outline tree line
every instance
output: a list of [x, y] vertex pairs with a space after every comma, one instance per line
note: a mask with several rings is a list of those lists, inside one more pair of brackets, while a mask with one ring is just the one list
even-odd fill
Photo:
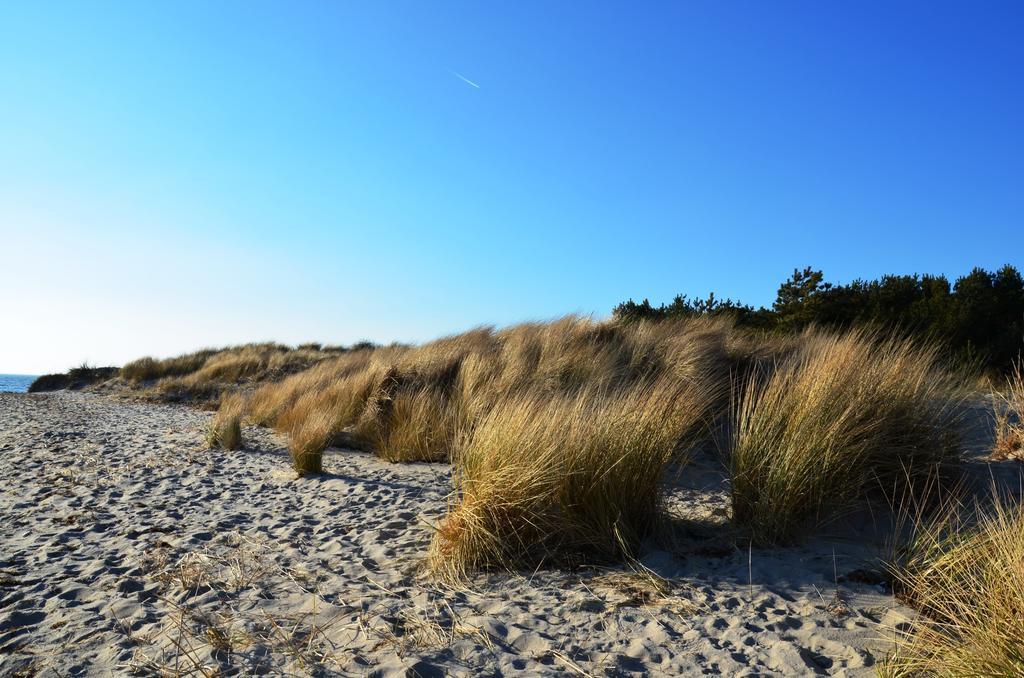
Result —
[[1006, 265], [992, 273], [979, 267], [952, 282], [943, 275], [887, 275], [875, 280], [858, 279], [848, 284], [835, 284], [825, 281], [823, 272], [810, 267], [794, 270], [792, 276], [780, 285], [773, 306], [758, 308], [728, 299], [721, 300], [712, 293], [705, 299], [677, 295], [670, 303], [654, 306], [646, 299], [638, 303], [631, 299], [613, 308], [613, 316], [623, 322], [704, 316], [732, 316], [738, 326], [769, 331], [796, 331], [811, 325], [838, 327], [865, 325], [910, 334], [927, 340], [938, 341], [947, 348], [951, 359], [965, 365], [1004, 371], [1020, 358], [1024, 349], [1024, 279], [1014, 266]]

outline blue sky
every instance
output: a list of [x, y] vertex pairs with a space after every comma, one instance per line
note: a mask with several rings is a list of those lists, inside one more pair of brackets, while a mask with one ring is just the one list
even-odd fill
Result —
[[480, 324], [502, 324], [575, 312], [602, 314], [627, 297], [666, 301], [675, 293], [716, 294], [765, 305], [792, 268], [813, 265], [837, 282], [889, 273], [931, 272], [959, 276], [974, 266], [1020, 265], [1024, 188], [1024, 3], [847, 3], [718, 1], [632, 5], [624, 3], [232, 3], [5, 3], [0, 6], [0, 233], [3, 250], [1, 372], [41, 372], [81, 362], [119, 363], [144, 354], [169, 355], [202, 346], [265, 339], [286, 341], [423, 340]]

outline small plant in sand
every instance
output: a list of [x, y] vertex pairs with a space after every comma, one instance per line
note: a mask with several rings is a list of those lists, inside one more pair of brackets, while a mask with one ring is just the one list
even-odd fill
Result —
[[922, 523], [894, 569], [898, 590], [903, 598], [920, 612], [909, 630], [896, 632], [896, 650], [884, 663], [880, 674], [887, 676], [1024, 676], [1024, 505], [997, 499], [993, 507], [965, 516], [963, 511], [950, 510], [937, 519]]
[[241, 448], [242, 444], [241, 424], [242, 414], [245, 408], [245, 400], [240, 394], [231, 394], [222, 398], [220, 407], [217, 413], [210, 422], [207, 432], [207, 443], [210, 448], [220, 448], [226, 450], [236, 450]]
[[300, 476], [323, 473], [323, 453], [329, 441], [333, 427], [333, 420], [325, 412], [317, 412], [297, 425], [290, 434], [289, 447], [293, 468]]
[[997, 460], [1016, 459], [1024, 460], [1024, 362], [1015, 365], [1004, 390], [994, 395], [996, 426], [996, 437], [992, 457]]
[[242, 447], [241, 424], [241, 419], [239, 415], [229, 415], [225, 416], [217, 416], [210, 422], [206, 438], [209, 448], [220, 448], [226, 450], [236, 450]]
[[728, 455], [731, 466], [734, 520], [766, 543], [791, 540], [849, 507], [850, 502], [875, 489], [904, 493], [919, 491], [958, 458], [956, 404], [951, 378], [938, 368], [936, 351], [901, 340], [854, 331], [844, 334], [807, 332], [799, 349], [769, 373], [753, 372], [736, 398]]

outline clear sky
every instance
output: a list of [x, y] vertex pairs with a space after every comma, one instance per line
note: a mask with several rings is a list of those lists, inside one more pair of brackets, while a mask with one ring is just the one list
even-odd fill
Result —
[[930, 272], [958, 276], [975, 266], [1024, 265], [1024, 2], [673, 2], [659, 3], [175, 2], [2, 2], [0, 11], [0, 372], [40, 373], [82, 362], [118, 364], [144, 354], [169, 355], [208, 345], [270, 339], [288, 342], [418, 341], [468, 328], [578, 312], [602, 315], [627, 297], [666, 301], [678, 292], [726, 295], [754, 304], [771, 303], [777, 284], [795, 268], [813, 264], [835, 282], [890, 273]]

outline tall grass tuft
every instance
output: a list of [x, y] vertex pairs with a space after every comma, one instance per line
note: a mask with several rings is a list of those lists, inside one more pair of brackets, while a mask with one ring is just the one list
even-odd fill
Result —
[[348, 402], [350, 406], [362, 408], [364, 398], [360, 399], [356, 396], [368, 386], [366, 382], [377, 375], [377, 365], [370, 351], [357, 351], [344, 354], [334, 359], [322, 362], [278, 382], [266, 383], [256, 389], [249, 403], [249, 416], [257, 425], [272, 426], [281, 430], [289, 430], [292, 423], [302, 418], [311, 408], [328, 407], [333, 409], [338, 407], [341, 401]]
[[289, 449], [293, 468], [300, 476], [323, 473], [323, 453], [330, 439], [330, 432], [332, 428], [332, 421], [327, 413], [320, 411], [316, 411], [308, 418], [299, 423], [292, 431], [289, 438]]
[[209, 447], [233, 451], [242, 448], [241, 419], [237, 414], [223, 417], [217, 416], [211, 422], [207, 434], [207, 443]]
[[246, 399], [240, 394], [229, 394], [222, 398], [220, 408], [211, 421], [207, 433], [207, 443], [210, 448], [220, 448], [226, 450], [236, 450], [242, 447], [241, 423], [246, 405]]
[[920, 612], [910, 631], [896, 634], [896, 650], [883, 664], [880, 674], [895, 677], [927, 675], [944, 676], [1024, 676], [1024, 506], [997, 499], [993, 508], [975, 512], [973, 518], [955, 510], [921, 525], [895, 572], [898, 586], [903, 597]]
[[753, 370], [734, 397], [734, 413], [728, 452], [732, 473], [732, 497], [735, 522], [751, 530], [756, 539], [769, 543], [789, 541], [834, 516], [874, 488], [905, 493], [909, 484], [924, 487], [959, 457], [957, 411], [952, 378], [939, 368], [936, 350], [895, 338], [886, 338], [859, 331], [838, 334], [812, 331], [804, 334], [800, 346], [772, 370]]
[[653, 527], [659, 514], [659, 481], [664, 467], [686, 438], [702, 426], [714, 397], [713, 380], [642, 380], [619, 392], [602, 385], [558, 394], [526, 392], [497, 404], [469, 435], [463, 436], [454, 456], [458, 500], [436, 531], [427, 559], [431, 570], [444, 577], [459, 578], [467, 571], [486, 567], [531, 564], [580, 552], [608, 559], [631, 554]]

